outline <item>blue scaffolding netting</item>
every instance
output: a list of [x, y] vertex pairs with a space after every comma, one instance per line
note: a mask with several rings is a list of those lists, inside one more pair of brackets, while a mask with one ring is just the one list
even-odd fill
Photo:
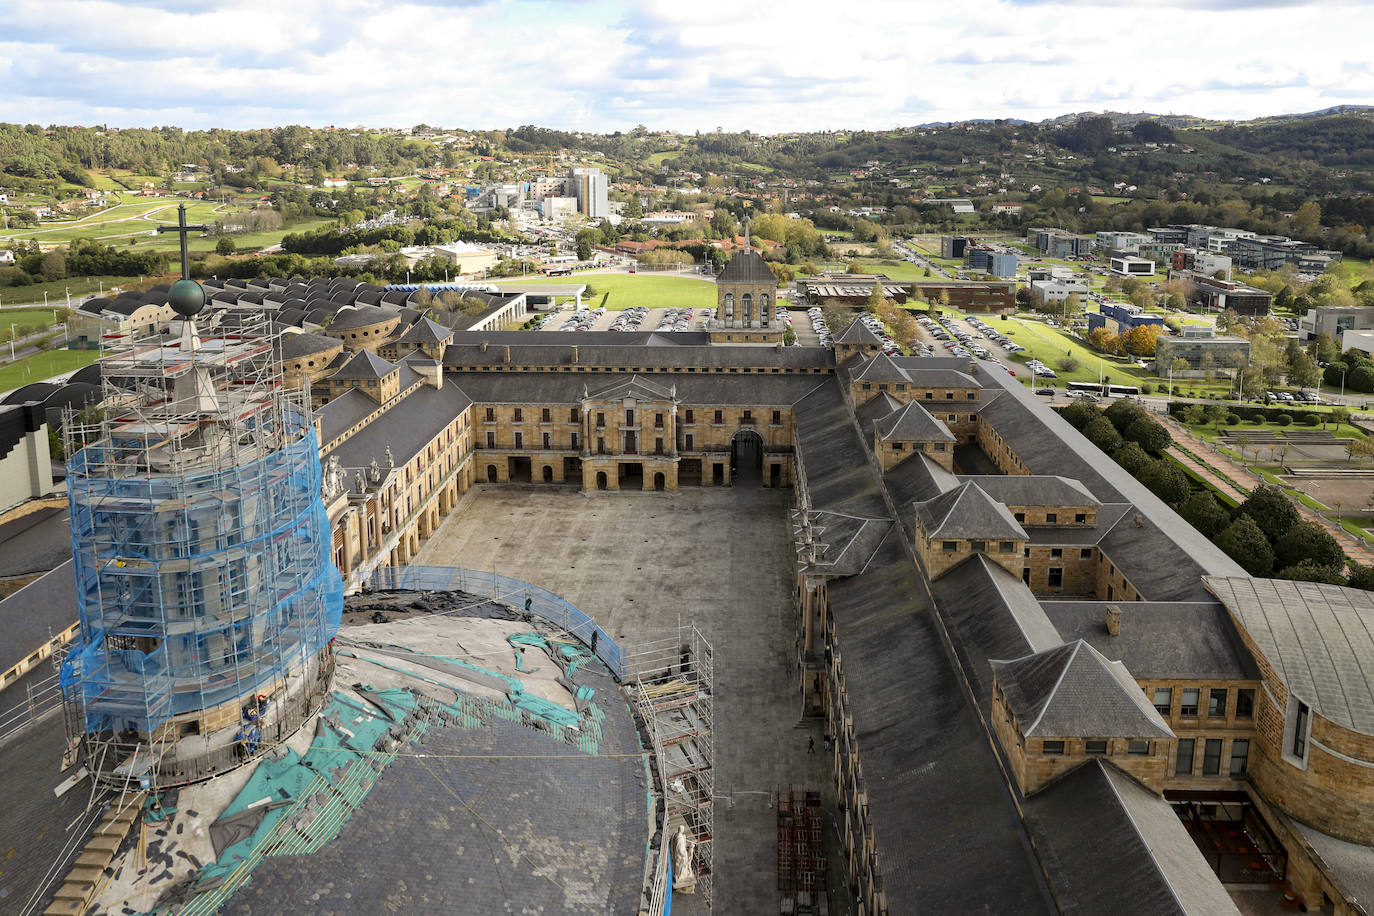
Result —
[[64, 695], [82, 704], [87, 734], [130, 729], [150, 733], [173, 716], [236, 700], [304, 664], [333, 638], [339, 626], [343, 602], [342, 583], [330, 557], [330, 527], [320, 495], [321, 473], [315, 432], [306, 413], [285, 411], [281, 438], [286, 444], [255, 459], [182, 475], [118, 471], [124, 447], [117, 436], [89, 445], [72, 457], [68, 483], [81, 636], [60, 671]]

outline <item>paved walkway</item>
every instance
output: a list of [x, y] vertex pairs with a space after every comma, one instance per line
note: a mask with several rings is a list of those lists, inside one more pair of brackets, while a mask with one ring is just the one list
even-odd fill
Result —
[[[1174, 446], [1165, 450], [1221, 492], [1238, 501], [1243, 501], [1254, 486], [1268, 482], [1222, 453], [1211, 443], [1196, 436], [1172, 419], [1166, 418], [1165, 425], [1175, 442], [1202, 458], [1210, 467], [1206, 466]], [[1364, 540], [1353, 535], [1339, 524], [1331, 521], [1299, 500], [1292, 500], [1300, 515], [1306, 520], [1317, 521], [1334, 537], [1352, 561], [1368, 565], [1374, 563], [1374, 549]], [[1246, 489], [1240, 489], [1218, 476], [1218, 470]]]

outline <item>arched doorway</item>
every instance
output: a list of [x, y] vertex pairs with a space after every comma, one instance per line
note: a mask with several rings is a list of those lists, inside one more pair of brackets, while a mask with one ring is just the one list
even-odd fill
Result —
[[664, 491], [666, 487], [666, 479], [662, 471], [654, 474], [653, 482], [655, 491]]
[[764, 443], [761, 435], [753, 429], [741, 429], [731, 437], [731, 474], [732, 482], [746, 482], [759, 483], [761, 479]]
[[608, 486], [608, 481], [606, 472], [602, 471], [598, 471], [596, 475], [596, 488], [599, 490], [606, 490]]
[[498, 474], [496, 466], [490, 463], [487, 467], [487, 480], [491, 483], [496, 483], [498, 480]]
[[543, 482], [548, 483], [553, 483], [553, 470], [550, 465], [543, 466], [542, 474]]

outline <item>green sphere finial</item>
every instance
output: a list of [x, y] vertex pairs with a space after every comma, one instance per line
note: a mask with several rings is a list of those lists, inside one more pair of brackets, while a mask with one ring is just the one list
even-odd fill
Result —
[[204, 307], [207, 298], [204, 288], [196, 281], [189, 279], [181, 279], [172, 284], [168, 292], [168, 303], [176, 313], [184, 318], [191, 318], [198, 314]]

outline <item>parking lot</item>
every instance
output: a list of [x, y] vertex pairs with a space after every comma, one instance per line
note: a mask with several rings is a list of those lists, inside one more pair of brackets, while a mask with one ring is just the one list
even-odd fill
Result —
[[[570, 305], [548, 313], [535, 329], [545, 331], [704, 332], [709, 322], [714, 316], [714, 308], [651, 308], [639, 307], [622, 310], [612, 310], [601, 308], [576, 310]], [[819, 346], [817, 334], [801, 320], [799, 313], [784, 311], [787, 307], [779, 304], [779, 320], [791, 317], [792, 326], [798, 337], [798, 346]]]

